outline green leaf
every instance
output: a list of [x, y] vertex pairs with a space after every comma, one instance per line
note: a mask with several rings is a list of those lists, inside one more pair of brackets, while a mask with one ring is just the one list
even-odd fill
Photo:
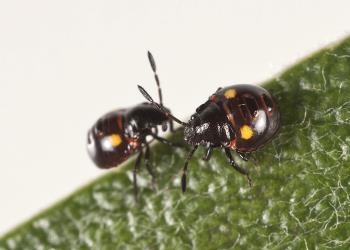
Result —
[[[131, 170], [133, 161], [84, 187], [56, 205], [16, 228], [0, 239], [0, 249], [231, 249], [235, 248], [254, 249], [304, 249], [327, 248], [350, 249], [350, 156], [350, 38], [325, 49], [299, 63], [264, 85], [277, 98], [282, 116], [282, 128], [277, 137], [268, 145], [256, 154], [257, 164], [238, 161], [243, 166], [250, 169], [254, 187], [249, 188], [246, 178], [235, 171], [228, 165], [222, 152], [217, 149], [209, 163], [202, 162], [203, 149], [198, 151], [189, 166], [189, 182], [187, 194], [182, 195], [180, 185], [181, 171], [188, 149], [171, 149], [162, 145], [155, 145], [152, 150], [153, 161], [158, 174], [158, 191], [153, 191], [150, 177], [143, 168], [139, 176], [141, 198], [138, 204], [134, 202]], [[172, 140], [181, 140], [182, 133], [178, 132], [172, 136]]]

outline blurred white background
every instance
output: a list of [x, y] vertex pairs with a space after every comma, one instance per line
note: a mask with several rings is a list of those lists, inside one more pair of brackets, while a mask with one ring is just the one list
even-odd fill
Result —
[[258, 83], [269, 79], [289, 65], [321, 47], [346, 36], [350, 30], [350, 1], [301, 1], [260, 0], [224, 1], [185, 0], [163, 1], [120, 1], [116, 0], [96, 1], [76, 1], [17, 0], [0, 2], [0, 196], [0, 234], [4, 232], [105, 172], [96, 168], [89, 159], [85, 149], [86, 131], [99, 116], [112, 109], [134, 105], [144, 100], [137, 90], [135, 85], [140, 83], [155, 96], [157, 92], [145, 51], [151, 50], [155, 57], [162, 85], [165, 104], [180, 118], [187, 118], [217, 87], [237, 83]]

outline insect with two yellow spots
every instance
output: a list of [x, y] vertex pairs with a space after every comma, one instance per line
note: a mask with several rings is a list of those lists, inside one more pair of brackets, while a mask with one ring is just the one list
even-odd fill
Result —
[[251, 152], [255, 151], [270, 141], [280, 128], [280, 114], [273, 98], [267, 90], [255, 85], [240, 84], [218, 89], [214, 94], [210, 96], [208, 101], [198, 107], [188, 123], [183, 122], [173, 116], [170, 112], [154, 101], [146, 91], [140, 86], [138, 86], [140, 91], [148, 101], [160, 110], [162, 110], [167, 117], [184, 126], [184, 140], [192, 146], [184, 165], [181, 183], [183, 193], [186, 189], [186, 182], [187, 170], [189, 161], [199, 146], [205, 146], [207, 150], [203, 160], [209, 160], [213, 149], [216, 148], [222, 148], [231, 166], [240, 173], [247, 176], [250, 186], [251, 182], [248, 170], [237, 165], [231, 154], [231, 150], [234, 150], [243, 160], [248, 161]]

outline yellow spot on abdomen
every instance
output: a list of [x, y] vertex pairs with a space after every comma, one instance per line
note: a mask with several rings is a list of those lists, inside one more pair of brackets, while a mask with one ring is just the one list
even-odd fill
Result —
[[119, 146], [122, 142], [122, 139], [120, 135], [118, 134], [112, 134], [110, 137], [110, 141], [112, 146], [115, 147]]
[[241, 134], [241, 138], [245, 140], [249, 140], [253, 135], [253, 132], [250, 126], [246, 125], [243, 125], [240, 129]]
[[235, 98], [236, 94], [236, 90], [234, 89], [229, 89], [225, 91], [224, 95], [227, 99], [231, 99]]

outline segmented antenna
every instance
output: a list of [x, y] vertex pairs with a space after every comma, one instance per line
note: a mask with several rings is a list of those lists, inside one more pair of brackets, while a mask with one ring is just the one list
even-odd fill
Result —
[[148, 57], [152, 70], [153, 71], [155, 80], [158, 88], [159, 102], [162, 107], [163, 105], [162, 94], [162, 90], [161, 90], [159, 78], [156, 69], [157, 71], [155, 61], [153, 56], [149, 50], [148, 52]]
[[137, 85], [139, 90], [144, 97], [153, 105], [155, 106], [164, 113], [167, 117], [180, 124], [184, 126], [188, 125], [187, 123], [183, 122], [177, 118], [172, 115], [166, 108], [158, 103], [157, 104], [144, 88], [139, 85]]

